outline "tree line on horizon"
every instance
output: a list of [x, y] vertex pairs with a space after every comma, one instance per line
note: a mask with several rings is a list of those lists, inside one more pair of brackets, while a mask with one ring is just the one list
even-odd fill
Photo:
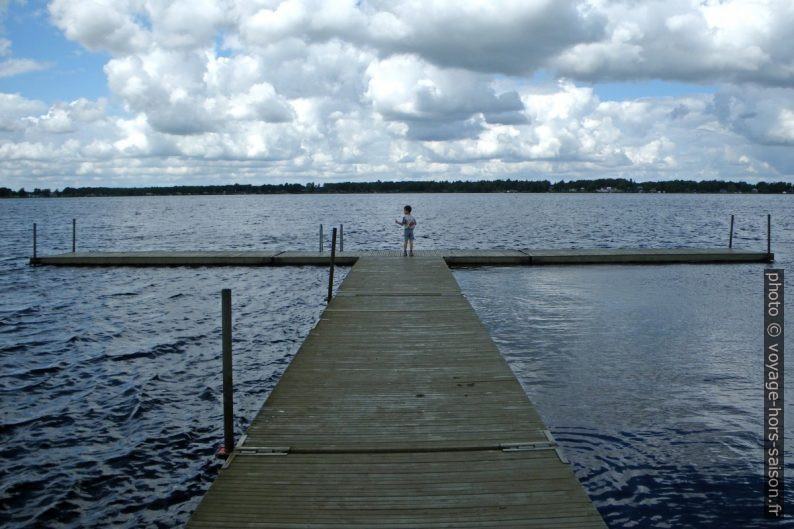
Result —
[[5, 187], [0, 187], [0, 198], [67, 197], [86, 197], [200, 195], [284, 194], [397, 193], [531, 193], [564, 192], [674, 193], [794, 193], [794, 184], [783, 182], [760, 182], [755, 184], [717, 180], [698, 181], [682, 180], [635, 182], [631, 179], [613, 178], [591, 180], [575, 180], [552, 183], [547, 180], [514, 180], [510, 179], [469, 181], [397, 181], [309, 183], [305, 184], [291, 183], [254, 185], [246, 184], [131, 187], [67, 187], [61, 190], [39, 189], [28, 191], [23, 188], [15, 191]]

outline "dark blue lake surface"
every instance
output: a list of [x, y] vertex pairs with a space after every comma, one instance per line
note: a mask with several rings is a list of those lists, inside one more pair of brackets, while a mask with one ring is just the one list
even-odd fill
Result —
[[[28, 267], [32, 222], [38, 222], [40, 254], [71, 250], [71, 218], [78, 218], [78, 247], [83, 250], [202, 249], [316, 249], [318, 224], [345, 225], [345, 249], [397, 248], [402, 234], [393, 221], [410, 202], [418, 219], [417, 248], [471, 248], [706, 247], [727, 245], [729, 216], [736, 213], [736, 248], [765, 249], [767, 212], [773, 214], [774, 267], [789, 268], [794, 252], [794, 220], [791, 196], [541, 194], [426, 195], [230, 196], [2, 200], [0, 204], [0, 521], [3, 527], [171, 527], [183, 525], [218, 472], [213, 454], [222, 441], [219, 290], [234, 290], [236, 427], [243, 432], [322, 311], [327, 270], [312, 267], [112, 269]], [[456, 278], [557, 439], [610, 527], [781, 527], [787, 523], [763, 522], [762, 507], [762, 264], [732, 265], [489, 267], [455, 270]], [[793, 491], [792, 451], [787, 449], [787, 486]], [[785, 286], [793, 296], [791, 272]]]

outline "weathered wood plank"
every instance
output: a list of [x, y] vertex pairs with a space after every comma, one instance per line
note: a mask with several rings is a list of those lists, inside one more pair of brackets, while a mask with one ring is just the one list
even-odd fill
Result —
[[[606, 527], [570, 468], [562, 462], [546, 434], [544, 424], [458, 286], [441, 256], [405, 258], [363, 256], [359, 259], [247, 431], [244, 447], [290, 447], [287, 455], [269, 456], [237, 453], [218, 478], [191, 519], [189, 527], [373, 528], [494, 527], [602, 528]], [[537, 450], [503, 451], [506, 445], [533, 443]]]

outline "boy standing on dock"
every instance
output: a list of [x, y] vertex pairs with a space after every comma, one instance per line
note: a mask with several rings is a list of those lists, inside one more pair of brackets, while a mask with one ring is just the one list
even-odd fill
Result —
[[394, 221], [399, 225], [404, 226], [404, 246], [403, 257], [408, 255], [413, 256], [414, 227], [416, 226], [416, 221], [411, 213], [413, 208], [409, 205], [404, 206], [404, 215], [402, 219]]

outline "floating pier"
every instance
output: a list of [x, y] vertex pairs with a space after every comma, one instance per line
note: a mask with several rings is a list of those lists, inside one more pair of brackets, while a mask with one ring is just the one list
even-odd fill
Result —
[[[464, 249], [415, 251], [415, 257], [402, 257], [400, 250], [343, 251], [343, 231], [333, 228], [331, 252], [323, 252], [324, 236], [320, 225], [318, 251], [167, 251], [77, 252], [76, 220], [72, 219], [72, 252], [48, 256], [37, 253], [37, 226], [34, 222], [31, 265], [70, 266], [330, 266], [328, 305], [243, 437], [233, 448], [230, 291], [223, 291], [223, 336], [225, 437], [223, 468], [187, 524], [189, 528], [334, 529], [472, 529], [477, 528], [606, 529], [606, 524], [576, 477], [567, 459], [464, 296], [450, 271], [449, 266], [516, 265], [726, 263], [771, 262], [771, 215], [767, 215], [767, 252], [733, 249], [734, 218], [732, 214], [727, 248]], [[353, 267], [332, 299], [333, 266]]]
[[[400, 251], [313, 252], [305, 251], [187, 251], [75, 252], [55, 256], [37, 255], [35, 226], [32, 265], [75, 266], [250, 266], [340, 265], [353, 267], [246, 432], [228, 456], [219, 475], [188, 522], [190, 528], [368, 529], [505, 528], [607, 528], [605, 523], [577, 479], [563, 453], [457, 285], [448, 266], [510, 265], [730, 263], [774, 261], [769, 242], [765, 252], [720, 248], [693, 248], [418, 250], [415, 257], [402, 257]], [[231, 429], [224, 444], [232, 447]]]
[[[419, 250], [415, 252], [417, 257], [441, 257], [451, 266], [502, 265], [529, 265], [639, 263], [651, 264], [674, 263], [765, 262], [774, 260], [774, 253], [730, 248], [675, 248], [671, 249], [637, 248], [610, 249], [598, 248], [594, 249], [547, 249], [441, 250]], [[330, 252], [290, 251], [137, 251], [133, 252], [75, 252], [49, 256], [35, 256], [30, 259], [32, 265], [75, 266], [264, 266], [309, 265], [327, 266], [330, 262]], [[351, 266], [361, 257], [386, 256], [402, 256], [400, 251], [381, 250], [369, 251], [337, 252], [335, 258], [336, 265]]]
[[357, 254], [355, 264], [239, 443], [188, 523], [190, 528], [333, 528], [340, 529], [505, 528], [607, 528], [524, 391], [464, 296], [445, 262], [446, 254], [408, 258]]

